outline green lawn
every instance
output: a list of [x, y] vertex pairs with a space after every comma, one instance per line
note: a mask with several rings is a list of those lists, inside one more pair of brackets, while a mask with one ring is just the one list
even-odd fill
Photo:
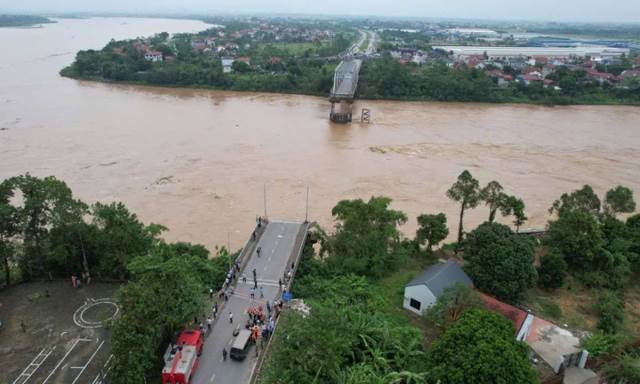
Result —
[[269, 52], [270, 49], [273, 49], [281, 51], [285, 51], [289, 54], [293, 56], [303, 56], [304, 52], [310, 49], [315, 52], [316, 49], [322, 46], [322, 44], [317, 44], [305, 42], [306, 43], [270, 43], [260, 44], [256, 50], [261, 53]]

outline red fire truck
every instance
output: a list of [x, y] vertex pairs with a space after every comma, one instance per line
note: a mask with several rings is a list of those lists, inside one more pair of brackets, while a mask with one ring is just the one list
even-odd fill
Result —
[[162, 372], [162, 384], [187, 384], [197, 368], [199, 357], [202, 351], [203, 345], [203, 337], [200, 331], [196, 330], [188, 330], [182, 332], [178, 338], [175, 345], [170, 345], [164, 355], [165, 365]]

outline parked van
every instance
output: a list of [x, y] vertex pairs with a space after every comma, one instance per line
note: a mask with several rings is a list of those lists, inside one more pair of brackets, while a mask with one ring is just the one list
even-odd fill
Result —
[[242, 361], [246, 357], [250, 345], [251, 333], [248, 329], [242, 329], [237, 336], [234, 341], [230, 351], [230, 357], [235, 360]]

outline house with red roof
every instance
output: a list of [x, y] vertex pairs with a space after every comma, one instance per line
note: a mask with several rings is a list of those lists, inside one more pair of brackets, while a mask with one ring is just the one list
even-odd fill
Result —
[[515, 329], [516, 339], [520, 341], [524, 339], [526, 331], [525, 322], [532, 316], [523, 310], [506, 303], [500, 301], [490, 296], [478, 291], [480, 297], [486, 309], [500, 314], [511, 321]]

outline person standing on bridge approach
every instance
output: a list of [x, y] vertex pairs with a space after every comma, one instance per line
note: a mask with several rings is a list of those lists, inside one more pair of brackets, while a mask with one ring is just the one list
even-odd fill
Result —
[[262, 247], [258, 246], [256, 252], [257, 252], [257, 256], [260, 257], [261, 252], [261, 248]]
[[227, 352], [226, 348], [223, 348], [222, 354], [223, 356], [223, 361], [226, 361], [227, 357]]
[[230, 323], [233, 323], [233, 314], [230, 310], [229, 315], [229, 319]]
[[263, 286], [260, 286], [259, 289], [260, 293], [260, 297], [261, 299], [264, 298]]

